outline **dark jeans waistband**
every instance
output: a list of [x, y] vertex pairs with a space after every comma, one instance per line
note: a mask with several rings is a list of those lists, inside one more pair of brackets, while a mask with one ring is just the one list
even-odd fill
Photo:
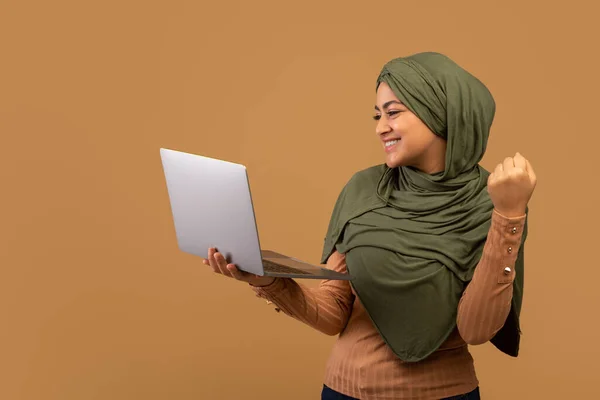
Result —
[[[321, 400], [361, 400], [343, 394], [336, 391], [330, 388], [325, 385], [323, 385]], [[480, 391], [478, 387], [472, 391], [468, 393], [463, 394], [446, 398], [439, 400], [480, 400]]]

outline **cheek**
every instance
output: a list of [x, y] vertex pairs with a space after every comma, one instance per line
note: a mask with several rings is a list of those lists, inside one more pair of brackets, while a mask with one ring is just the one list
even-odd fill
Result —
[[395, 133], [403, 137], [413, 135], [419, 131], [420, 127], [417, 120], [415, 120], [416, 117], [405, 112], [398, 116], [394, 119], [390, 121], [389, 125]]
[[402, 134], [406, 133], [407, 127], [407, 123], [400, 117], [399, 117], [389, 123], [390, 126], [394, 132], [398, 134]]

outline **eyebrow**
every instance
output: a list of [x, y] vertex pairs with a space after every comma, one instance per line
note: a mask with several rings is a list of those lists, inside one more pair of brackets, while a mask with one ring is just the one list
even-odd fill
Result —
[[[391, 104], [396, 104], [403, 105], [403, 103], [399, 101], [395, 100], [392, 100], [385, 103], [384, 103], [383, 107], [384, 109], [388, 108]], [[375, 110], [380, 111], [379, 107], [376, 105], [374, 106]]]

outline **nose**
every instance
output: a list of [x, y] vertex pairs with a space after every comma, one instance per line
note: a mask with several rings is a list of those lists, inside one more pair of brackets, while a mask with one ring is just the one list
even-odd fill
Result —
[[388, 123], [385, 117], [381, 116], [379, 120], [377, 121], [376, 130], [377, 135], [381, 136], [382, 135], [390, 132], [391, 128]]

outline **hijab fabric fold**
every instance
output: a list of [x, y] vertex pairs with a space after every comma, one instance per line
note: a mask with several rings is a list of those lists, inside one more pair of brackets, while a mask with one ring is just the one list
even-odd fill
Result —
[[[377, 80], [377, 87], [383, 82], [387, 83], [399, 99], [435, 133], [448, 141], [444, 172], [428, 174], [410, 167], [390, 168], [383, 164], [356, 173], [343, 188], [334, 207], [325, 240], [321, 262], [325, 263], [335, 249], [346, 255], [348, 270], [353, 277], [351, 284], [382, 337], [399, 358], [407, 362], [419, 361], [430, 355], [445, 341], [456, 326], [458, 302], [480, 259], [490, 226], [493, 207], [487, 191], [488, 172], [478, 164], [484, 154], [495, 112], [495, 101], [484, 84], [445, 55], [430, 51], [392, 60], [383, 67]], [[517, 357], [519, 344], [519, 319], [523, 290], [523, 246], [521, 246], [517, 261], [511, 312], [504, 326], [491, 341], [503, 353]], [[526, 228], [522, 240], [526, 239]]]

